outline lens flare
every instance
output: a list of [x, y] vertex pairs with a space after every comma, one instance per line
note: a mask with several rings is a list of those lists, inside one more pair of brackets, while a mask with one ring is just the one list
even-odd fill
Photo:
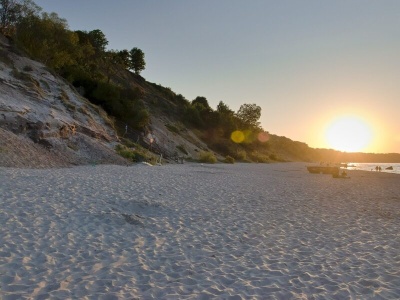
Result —
[[260, 142], [264, 143], [268, 141], [269, 139], [269, 134], [266, 132], [260, 132], [257, 137]]
[[236, 143], [241, 143], [245, 140], [245, 136], [243, 132], [239, 130], [232, 132], [231, 136], [231, 140]]

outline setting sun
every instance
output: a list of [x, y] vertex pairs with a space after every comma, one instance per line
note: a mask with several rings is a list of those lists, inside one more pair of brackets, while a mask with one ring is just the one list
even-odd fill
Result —
[[363, 151], [368, 147], [372, 140], [372, 131], [369, 126], [365, 121], [358, 117], [354, 116], [341, 116], [330, 123], [327, 128], [325, 133], [325, 137], [327, 141], [328, 145], [334, 149], [342, 151], [351, 152]]

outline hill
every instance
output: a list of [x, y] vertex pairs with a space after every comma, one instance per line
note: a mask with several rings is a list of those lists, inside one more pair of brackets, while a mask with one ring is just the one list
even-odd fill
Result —
[[222, 100], [214, 110], [205, 97], [199, 96], [190, 101], [168, 88], [147, 81], [139, 74], [145, 67], [144, 53], [138, 48], [127, 50], [106, 50], [107, 40], [101, 30], [83, 31], [69, 31], [66, 20], [61, 19], [55, 14], [42, 13], [30, 2], [26, 2], [18, 18], [11, 18], [0, 26], [0, 30], [10, 37], [0, 36], [0, 165], [12, 167], [47, 167], [105, 163], [123, 164], [140, 161], [159, 162], [161, 157], [168, 163], [181, 159], [212, 162], [217, 161], [269, 162], [280, 161], [380, 162], [400, 162], [400, 154], [378, 154], [346, 153], [325, 149], [312, 149], [305, 144], [272, 134], [260, 127], [261, 108], [255, 104], [243, 104], [236, 113]]
[[66, 82], [57, 75], [52, 74], [47, 67], [42, 64], [20, 55], [4, 36], [0, 36], [0, 165], [10, 167], [51, 167], [95, 163], [108, 163], [121, 164], [126, 163], [125, 159], [116, 154], [114, 147], [118, 139], [105, 112], [82, 97]]

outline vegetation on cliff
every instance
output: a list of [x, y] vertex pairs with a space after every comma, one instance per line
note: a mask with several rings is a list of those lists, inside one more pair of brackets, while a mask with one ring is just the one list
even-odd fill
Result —
[[[101, 106], [116, 122], [142, 132], [146, 130], [152, 114], [168, 115], [169, 119], [174, 121], [165, 125], [173, 134], [180, 134], [188, 127], [206, 143], [211, 150], [223, 157], [229, 157], [229, 161], [247, 161], [262, 162], [291, 160], [302, 161], [322, 160], [327, 161], [351, 161], [360, 160], [360, 156], [350, 156], [337, 151], [310, 148], [305, 144], [271, 134], [260, 127], [261, 108], [255, 104], [244, 104], [235, 112], [221, 100], [215, 110], [210, 106], [206, 97], [200, 96], [191, 101], [167, 88], [145, 81], [139, 74], [146, 68], [145, 53], [134, 45], [132, 49], [112, 50], [107, 49], [108, 41], [102, 30], [96, 29], [89, 31], [73, 31], [69, 29], [67, 21], [61, 18], [55, 13], [45, 13], [32, 0], [0, 0], [0, 32], [12, 39], [19, 49], [31, 58], [46, 64], [51, 70], [66, 79], [82, 95], [94, 104]], [[377, 158], [368, 158], [363, 156], [365, 160]], [[184, 147], [179, 151], [184, 153]]]

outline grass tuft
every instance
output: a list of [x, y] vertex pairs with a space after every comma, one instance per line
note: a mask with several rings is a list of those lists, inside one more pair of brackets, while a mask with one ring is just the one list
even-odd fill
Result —
[[213, 164], [217, 162], [217, 160], [215, 156], [212, 152], [206, 151], [201, 151], [199, 155], [199, 160], [200, 162], [209, 163]]

